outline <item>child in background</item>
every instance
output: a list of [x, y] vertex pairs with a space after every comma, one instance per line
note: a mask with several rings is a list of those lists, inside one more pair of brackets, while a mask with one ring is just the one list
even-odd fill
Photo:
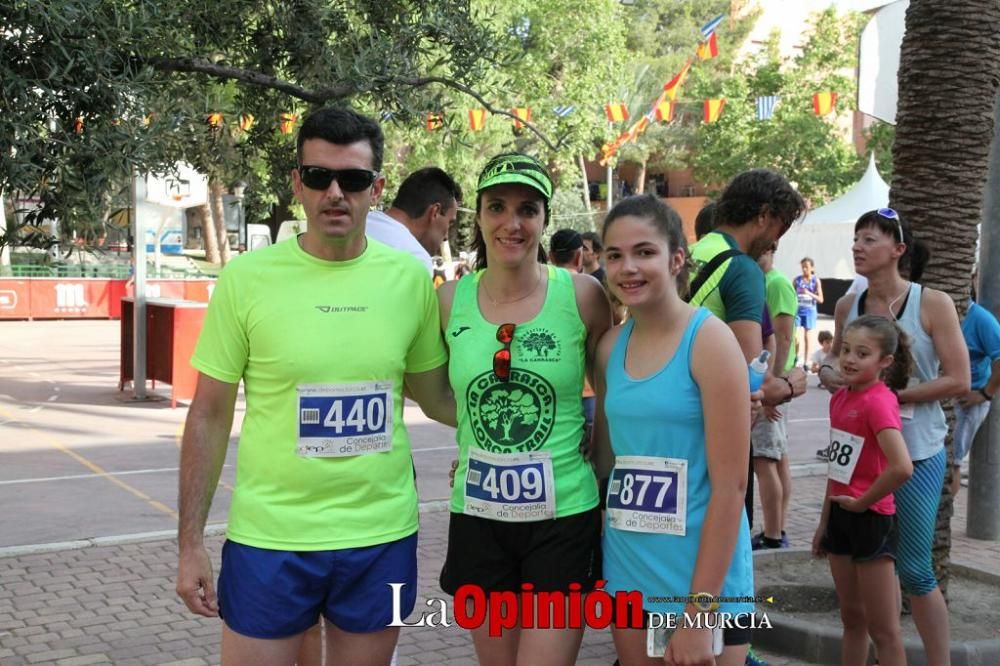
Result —
[[802, 274], [793, 279], [793, 283], [798, 299], [797, 323], [803, 334], [802, 355], [803, 370], [807, 369], [809, 357], [809, 333], [816, 325], [818, 309], [816, 305], [824, 303], [822, 284], [814, 272], [814, 261], [808, 257], [804, 257], [800, 263]]
[[892, 321], [882, 316], [864, 315], [850, 323], [845, 331], [840, 358], [840, 372], [847, 384], [833, 395], [830, 405], [831, 439], [829, 450], [829, 480], [820, 523], [813, 540], [814, 556], [828, 555], [844, 624], [841, 665], [862, 666], [867, 663], [870, 636], [875, 643], [880, 664], [890, 666], [906, 664], [897, 603], [897, 583], [894, 570], [896, 535], [894, 491], [911, 477], [913, 469], [901, 431], [901, 419], [895, 391], [906, 387], [912, 363], [906, 336]]
[[813, 354], [811, 358], [810, 372], [814, 373], [818, 373], [820, 367], [826, 358], [831, 352], [833, 340], [833, 334], [829, 331], [823, 330], [818, 333], [818, 341], [820, 345], [820, 349], [816, 350]]

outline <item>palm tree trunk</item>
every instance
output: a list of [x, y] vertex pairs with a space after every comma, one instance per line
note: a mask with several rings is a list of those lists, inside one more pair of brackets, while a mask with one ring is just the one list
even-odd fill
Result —
[[214, 221], [207, 203], [197, 207], [196, 213], [201, 221], [202, 237], [206, 261], [212, 264], [220, 264], [221, 261]]
[[217, 245], [219, 252], [221, 265], [225, 265], [230, 259], [230, 248], [224, 212], [223, 196], [225, 193], [225, 188], [219, 180], [215, 179], [211, 179], [209, 183], [209, 201], [217, 239]]
[[[906, 16], [906, 30], [901, 49], [898, 82], [899, 88], [896, 135], [893, 150], [894, 170], [890, 194], [891, 206], [913, 225], [914, 235], [929, 247], [932, 257], [921, 281], [927, 286], [947, 292], [962, 311], [969, 296], [976, 244], [993, 127], [993, 108], [997, 93], [1000, 52], [1000, 5], [994, 0], [911, 0]], [[954, 504], [946, 482], [943, 488], [934, 543], [934, 565], [943, 592], [947, 594], [950, 554], [950, 522]], [[951, 436], [946, 443], [950, 455]]]
[[640, 164], [640, 169], [638, 174], [637, 181], [635, 188], [635, 192], [638, 194], [644, 194], [648, 159], [643, 159]]

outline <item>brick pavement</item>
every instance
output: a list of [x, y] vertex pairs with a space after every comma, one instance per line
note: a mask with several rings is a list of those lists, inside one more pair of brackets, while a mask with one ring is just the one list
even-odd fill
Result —
[[[172, 592], [176, 545], [172, 540], [151, 541], [22, 555], [0, 559], [0, 665], [13, 666], [24, 664], [54, 664], [58, 666], [81, 666], [92, 664], [192, 666], [219, 662], [219, 621], [191, 616]], [[454, 626], [449, 629], [412, 628], [403, 630], [399, 651], [401, 664], [475, 664], [471, 642], [464, 631]], [[447, 513], [436, 510], [421, 514], [420, 569], [418, 610], [424, 607], [424, 595], [439, 595], [436, 579], [446, 548]], [[823, 476], [795, 478], [793, 503], [788, 532], [794, 547], [807, 547], [817, 520]], [[966, 491], [956, 501], [953, 560], [999, 573], [1000, 544], [970, 540], [965, 535]], [[588, 631], [578, 664], [589, 666], [607, 666], [614, 661], [609, 632]], [[217, 559], [221, 546], [221, 537], [209, 537], [208, 546]], [[774, 666], [787, 666], [796, 662], [787, 658], [767, 655]]]

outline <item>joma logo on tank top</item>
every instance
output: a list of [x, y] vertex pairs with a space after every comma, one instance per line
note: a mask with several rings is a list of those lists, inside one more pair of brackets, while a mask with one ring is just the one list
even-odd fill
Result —
[[485, 450], [496, 453], [524, 452], [537, 450], [546, 442], [553, 428], [555, 411], [555, 391], [551, 384], [543, 377], [531, 371], [512, 367], [509, 382], [500, 382], [491, 371], [481, 374], [470, 383], [466, 396], [474, 436], [479, 447]]

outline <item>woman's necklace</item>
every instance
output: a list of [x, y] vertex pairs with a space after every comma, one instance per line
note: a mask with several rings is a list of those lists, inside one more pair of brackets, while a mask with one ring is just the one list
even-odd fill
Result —
[[495, 306], [505, 305], [515, 303], [526, 299], [534, 294], [540, 284], [542, 275], [540, 269], [536, 269], [537, 280], [531, 290], [523, 295], [513, 299], [501, 301], [495, 300], [490, 293], [486, 283], [485, 279], [481, 280], [484, 291], [491, 303]]
[[893, 306], [909, 292], [912, 283], [907, 280], [906, 286], [898, 296], [890, 301], [887, 308], [889, 313], [893, 320], [897, 319], [896, 315], [893, 311]]

